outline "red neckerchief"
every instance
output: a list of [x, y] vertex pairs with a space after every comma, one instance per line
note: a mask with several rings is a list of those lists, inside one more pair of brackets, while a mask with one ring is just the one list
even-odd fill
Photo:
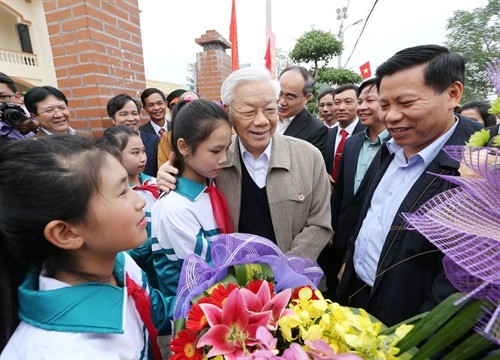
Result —
[[154, 359], [158, 360], [162, 359], [161, 353], [157, 341], [158, 331], [152, 321], [151, 310], [151, 304], [149, 295], [146, 293], [145, 289], [140, 286], [131, 279], [127, 273], [126, 276], [126, 281], [127, 293], [133, 298], [135, 302], [135, 306], [139, 314], [141, 319], [145, 325], [148, 331]]
[[234, 232], [234, 227], [230, 215], [228, 205], [224, 196], [219, 189], [215, 186], [213, 181], [211, 181], [209, 186], [205, 190], [209, 195], [213, 210], [213, 212], [217, 226], [221, 232], [226, 234]]

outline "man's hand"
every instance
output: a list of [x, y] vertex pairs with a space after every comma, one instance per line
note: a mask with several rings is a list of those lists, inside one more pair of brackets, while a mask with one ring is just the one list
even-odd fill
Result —
[[176, 188], [176, 179], [175, 177], [178, 173], [178, 169], [169, 164], [175, 163], [175, 153], [172, 151], [167, 162], [160, 166], [158, 170], [157, 177], [157, 183], [159, 187], [162, 191], [167, 192], [167, 193]]
[[343, 263], [341, 268], [337, 276], [338, 283], [340, 284], [341, 280], [342, 280], [346, 265], [346, 263]]

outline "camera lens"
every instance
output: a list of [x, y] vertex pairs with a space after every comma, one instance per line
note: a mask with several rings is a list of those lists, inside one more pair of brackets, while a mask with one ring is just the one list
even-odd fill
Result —
[[21, 107], [11, 103], [5, 103], [0, 106], [0, 111], [2, 111], [2, 120], [6, 123], [10, 125], [14, 126], [18, 125], [27, 119], [27, 117]]

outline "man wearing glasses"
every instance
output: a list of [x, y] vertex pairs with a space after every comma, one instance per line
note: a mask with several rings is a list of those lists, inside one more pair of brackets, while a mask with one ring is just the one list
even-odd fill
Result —
[[324, 156], [328, 129], [312, 114], [307, 110], [305, 106], [312, 96], [312, 91], [315, 81], [309, 71], [303, 67], [299, 66], [289, 66], [281, 73], [279, 82], [281, 90], [278, 97], [279, 121], [277, 127], [277, 132], [304, 140], [310, 143], [318, 148]]
[[0, 107], [5, 108], [4, 103], [9, 103], [8, 107], [9, 111], [5, 119], [1, 110], [0, 111], [0, 146], [11, 140], [23, 140], [32, 137], [38, 129], [38, 123], [28, 116], [25, 110], [19, 106], [22, 105], [22, 95], [17, 90], [15, 83], [10, 77], [5, 74], [0, 72]]
[[[231, 216], [236, 232], [256, 234], [272, 241], [285, 253], [316, 260], [319, 254], [332, 237], [330, 201], [330, 187], [323, 158], [318, 150], [307, 142], [279, 134], [276, 129], [279, 120], [276, 99], [276, 92], [269, 73], [266, 69], [248, 67], [235, 71], [226, 79], [221, 88], [221, 99], [236, 133], [229, 148], [224, 169], [215, 181], [217, 186], [227, 199]], [[160, 167], [157, 178], [158, 183], [162, 189], [167, 191], [175, 187], [175, 178], [169, 175], [178, 172], [166, 163]], [[320, 123], [325, 132], [326, 127]]]

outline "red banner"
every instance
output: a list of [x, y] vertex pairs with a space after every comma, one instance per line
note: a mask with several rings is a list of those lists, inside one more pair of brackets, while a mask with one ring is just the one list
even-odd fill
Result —
[[277, 78], [276, 77], [276, 63], [275, 58], [276, 54], [275, 45], [275, 36], [271, 29], [270, 31], [269, 29], [269, 35], [268, 39], [266, 52], [265, 57], [265, 66], [270, 72], [273, 79]]

